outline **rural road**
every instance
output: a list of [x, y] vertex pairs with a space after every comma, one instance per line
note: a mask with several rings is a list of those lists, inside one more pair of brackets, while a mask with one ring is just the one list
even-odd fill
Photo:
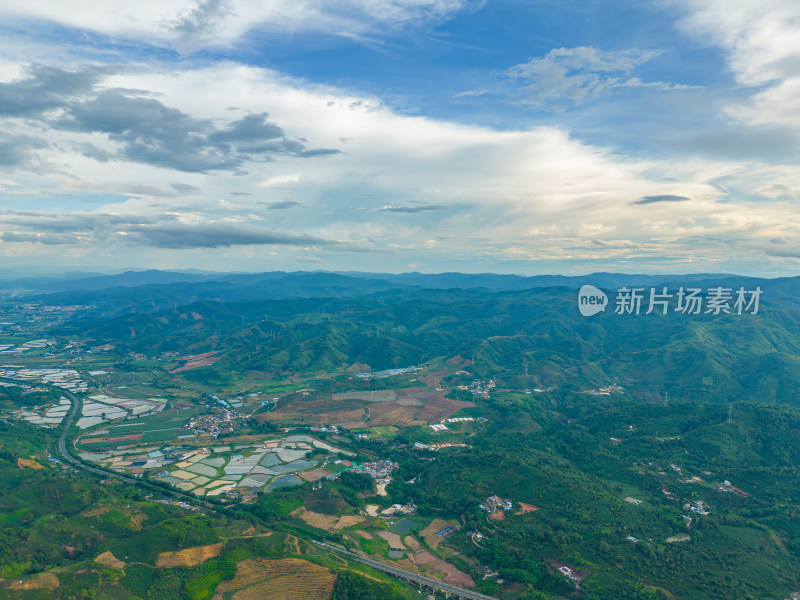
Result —
[[[323, 543], [312, 540], [314, 544], [321, 548], [360, 562], [378, 570], [415, 583], [419, 585], [438, 589], [453, 595], [471, 600], [496, 600], [495, 598], [427, 577], [384, 563], [370, 559], [348, 551]], [[76, 468], [107, 478], [113, 478], [136, 485], [142, 486], [143, 482], [133, 477], [96, 468], [85, 464], [73, 456], [68, 446], [68, 435], [74, 421], [80, 409], [80, 400], [71, 392], [64, 390], [58, 390], [71, 400], [72, 406], [65, 422], [63, 430], [58, 441], [58, 449], [63, 458]], [[213, 511], [213, 507], [195, 497], [176, 491], [158, 489], [160, 493], [187, 500], [195, 504], [199, 504]]]
[[439, 580], [423, 576], [392, 565], [370, 559], [325, 543], [313, 541], [316, 546], [370, 566], [378, 570], [415, 583], [423, 586], [435, 588], [450, 594], [456, 595], [461, 598], [465, 598], [471, 600], [497, 600], [496, 598], [450, 584], [445, 583]]
[[[94, 474], [123, 481], [136, 485], [143, 486], [143, 482], [137, 478], [101, 469], [87, 465], [75, 458], [68, 447], [67, 438], [74, 420], [80, 410], [80, 400], [71, 392], [58, 388], [58, 391], [70, 399], [73, 404], [64, 424], [63, 430], [58, 441], [58, 450], [65, 460], [75, 467]], [[215, 511], [215, 507], [193, 496], [177, 491], [157, 488], [160, 493], [185, 500], [194, 504], [198, 504], [209, 510]], [[153, 487], [148, 485], [147, 489], [152, 491]]]

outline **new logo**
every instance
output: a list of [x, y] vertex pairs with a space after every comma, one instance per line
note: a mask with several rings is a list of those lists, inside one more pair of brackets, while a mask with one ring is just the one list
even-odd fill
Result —
[[579, 289], [578, 300], [578, 307], [581, 314], [587, 318], [605, 310], [608, 304], [608, 297], [603, 291], [591, 285], [584, 285]]

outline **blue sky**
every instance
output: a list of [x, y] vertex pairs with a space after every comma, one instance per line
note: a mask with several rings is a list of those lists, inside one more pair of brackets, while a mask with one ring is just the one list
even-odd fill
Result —
[[765, 275], [796, 275], [800, 256], [798, 151], [800, 147], [800, 6], [790, 1], [657, 0], [652, 2], [439, 0], [144, 0], [140, 3], [41, 0], [0, 5], [0, 247], [5, 266], [111, 270], [133, 267], [253, 270], [491, 271], [508, 273], [667, 272], [721, 271]]

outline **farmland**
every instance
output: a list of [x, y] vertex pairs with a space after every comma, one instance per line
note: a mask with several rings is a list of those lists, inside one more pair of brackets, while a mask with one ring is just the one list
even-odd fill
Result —
[[[353, 454], [307, 435], [292, 435], [284, 437], [266, 437], [263, 442], [247, 444], [217, 444], [209, 447], [194, 447], [157, 444], [155, 440], [147, 439], [147, 434], [131, 433], [123, 440], [110, 431], [99, 440], [106, 450], [94, 449], [81, 453], [83, 457], [109, 469], [123, 473], [146, 474], [153, 481], [170, 485], [198, 496], [221, 497], [226, 500], [229, 496], [252, 498], [257, 491], [302, 484], [300, 477], [309, 472], [318, 472], [320, 477], [328, 477], [342, 468], [338, 455]], [[84, 446], [94, 448], [93, 438], [84, 438]], [[312, 461], [306, 458], [310, 453], [321, 457]], [[158, 421], [162, 427], [171, 421]]]
[[235, 600], [280, 600], [286, 598], [295, 598], [299, 600], [327, 600], [332, 592], [335, 579], [328, 569], [301, 559], [288, 558], [275, 560], [263, 559], [248, 559], [237, 564], [236, 575], [232, 580], [223, 582], [218, 588], [216, 597], [221, 598], [229, 597]]
[[432, 421], [440, 421], [463, 409], [476, 406], [472, 402], [456, 400], [445, 397], [445, 392], [414, 387], [391, 390], [363, 392], [359, 391], [328, 394], [295, 393], [282, 399], [273, 411], [258, 415], [258, 420], [264, 422], [285, 423], [300, 423], [312, 425], [334, 424], [345, 429], [358, 429], [366, 426], [392, 426], [403, 427], [426, 424]]
[[[380, 324], [380, 337], [344, 312], [338, 320], [321, 317], [315, 300], [227, 307], [208, 304], [190, 311], [130, 316], [96, 325], [83, 351], [55, 356], [14, 356], [18, 371], [58, 369], [87, 383], [80, 418], [68, 436], [82, 460], [133, 478], [123, 482], [104, 475], [92, 480], [59, 460], [54, 442], [69, 406], [44, 379], [19, 384], [46, 387], [33, 393], [5, 379], [0, 459], [5, 493], [0, 498], [3, 579], [21, 581], [28, 590], [4, 588], [1, 593], [75, 595], [76, 589], [99, 590], [113, 598], [250, 598], [279, 593], [316, 598], [307, 581], [331, 596], [359, 567], [314, 550], [308, 540], [326, 540], [375, 559], [510, 600], [546, 595], [569, 597], [576, 589], [558, 568], [566, 565], [582, 578], [576, 597], [653, 599], [664, 589], [678, 599], [772, 598], [798, 585], [796, 507], [798, 414], [792, 405], [764, 401], [765, 386], [749, 401], [731, 400], [737, 374], [703, 402], [670, 386], [669, 398], [640, 380], [613, 377], [625, 355], [594, 359], [595, 330], [586, 329], [579, 343], [568, 316], [530, 332], [537, 305], [525, 297], [476, 295], [468, 302], [449, 292], [422, 299], [410, 294], [341, 302]], [[203, 319], [206, 330], [188, 327], [191, 312], [220, 317]], [[472, 328], [462, 328], [447, 310], [474, 316]], [[708, 338], [721, 324], [709, 321], [703, 328]], [[67, 343], [54, 334], [56, 355]], [[493, 496], [505, 502], [481, 510]], [[580, 371], [569, 361], [584, 353]], [[177, 490], [187, 493], [177, 501], [168, 493]], [[734, 339], [724, 350], [735, 354]]]
[[217, 543], [204, 546], [183, 549], [178, 551], [164, 552], [157, 557], [156, 562], [156, 567], [192, 567], [218, 556], [223, 547], [223, 543]]

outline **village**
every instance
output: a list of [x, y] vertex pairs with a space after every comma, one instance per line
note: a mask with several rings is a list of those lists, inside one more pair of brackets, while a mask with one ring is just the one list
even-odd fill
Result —
[[215, 437], [232, 433], [236, 430], [240, 422], [240, 417], [231, 411], [221, 406], [213, 406], [210, 413], [206, 413], [190, 419], [184, 428], [191, 431], [195, 434], [205, 434]]

